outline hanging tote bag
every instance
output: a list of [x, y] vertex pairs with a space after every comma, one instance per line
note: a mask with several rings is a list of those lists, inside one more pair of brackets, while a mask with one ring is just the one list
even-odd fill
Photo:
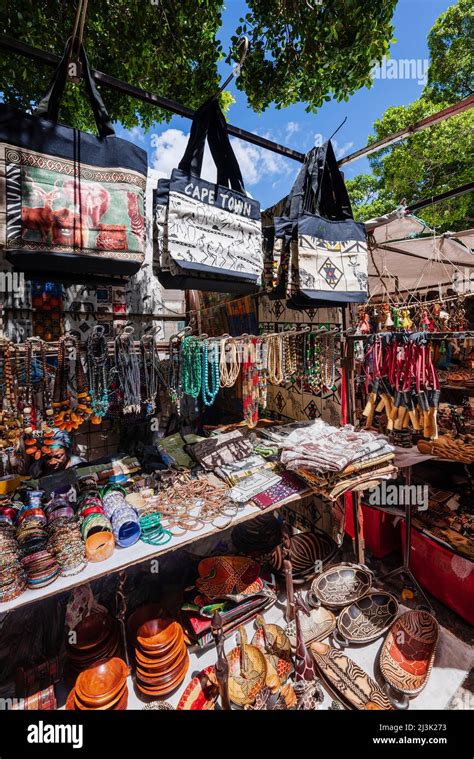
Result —
[[342, 175], [339, 170], [331, 143], [327, 142], [321, 147], [310, 151], [287, 200], [284, 216], [275, 218], [275, 236], [283, 241], [283, 248], [289, 261], [280, 274], [284, 277], [290, 307], [301, 308], [353, 302], [364, 302], [368, 297], [367, 246], [364, 224], [353, 221], [352, 211]]
[[59, 108], [67, 77], [69, 41], [47, 93], [32, 116], [4, 104], [0, 105], [0, 245], [15, 268], [33, 275], [64, 275], [68, 278], [86, 275], [130, 275], [138, 271], [143, 260], [145, 236], [144, 202], [147, 168], [147, 152], [129, 142], [116, 137], [103, 102], [93, 80], [84, 47], [80, 51], [85, 84], [99, 133], [97, 137], [57, 123]]
[[[174, 288], [246, 294], [256, 292], [261, 282], [263, 262], [260, 204], [246, 194], [239, 166], [228, 137], [226, 123], [217, 101], [209, 100], [196, 111], [187, 148], [178, 168], [174, 169], [169, 180], [159, 180], [156, 195], [155, 215], [156, 223], [156, 251], [159, 280], [165, 288]], [[200, 178], [206, 137], [217, 169], [217, 183], [213, 184]]]

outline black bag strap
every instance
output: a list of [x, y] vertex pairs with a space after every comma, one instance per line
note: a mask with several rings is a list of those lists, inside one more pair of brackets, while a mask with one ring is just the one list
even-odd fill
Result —
[[229, 139], [225, 118], [216, 99], [212, 98], [198, 108], [194, 115], [187, 147], [178, 167], [182, 171], [200, 177], [205, 145], [207, 137], [212, 157], [217, 168], [217, 184], [245, 193], [245, 189], [239, 165]]
[[[67, 79], [70, 48], [72, 44], [72, 37], [66, 44], [62, 58], [54, 74], [47, 92], [35, 110], [35, 115], [57, 122], [58, 118], [61, 99], [63, 95]], [[94, 81], [84, 46], [81, 44], [79, 54], [83, 72], [84, 80], [99, 134], [101, 138], [116, 134], [104, 103]]]
[[303, 165], [287, 198], [284, 215], [288, 218], [295, 220], [305, 211], [316, 213], [324, 218], [335, 220], [352, 219], [353, 215], [349, 198], [342, 174], [339, 169], [331, 142], [327, 141], [323, 146], [313, 149], [307, 154]]

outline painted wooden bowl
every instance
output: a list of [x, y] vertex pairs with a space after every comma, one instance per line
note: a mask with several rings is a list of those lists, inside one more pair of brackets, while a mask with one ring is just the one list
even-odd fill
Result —
[[124, 661], [119, 658], [112, 658], [80, 673], [76, 681], [75, 689], [84, 703], [92, 702], [103, 699], [105, 697], [111, 697], [119, 691], [123, 686], [129, 673], [129, 669]]
[[[312, 642], [324, 640], [336, 628], [336, 616], [329, 610], [321, 606], [319, 608], [310, 610], [309, 616], [303, 613], [299, 615], [300, 624], [304, 641], [307, 646]], [[296, 649], [297, 642], [296, 639], [296, 622], [292, 619], [285, 628], [285, 633], [289, 639], [292, 650]]]
[[425, 686], [432, 670], [439, 634], [439, 625], [435, 618], [426, 611], [410, 610], [401, 615], [392, 625], [382, 646], [379, 660], [381, 673], [389, 685], [397, 691], [410, 697], [418, 695]]
[[314, 579], [308, 594], [309, 603], [320, 603], [326, 607], [337, 608], [349, 605], [358, 600], [368, 593], [371, 588], [373, 577], [372, 572], [362, 565], [345, 562], [332, 566], [320, 574]]
[[364, 644], [375, 640], [387, 631], [397, 616], [399, 607], [397, 600], [392, 594], [384, 591], [375, 590], [370, 592], [341, 611], [337, 621], [338, 637], [343, 643], [347, 642]]
[[174, 645], [182, 629], [178, 622], [168, 619], [155, 619], [148, 621], [141, 625], [137, 632], [137, 643], [144, 651], [157, 652], [163, 653]]
[[190, 681], [181, 697], [176, 710], [214, 710], [219, 694], [219, 687], [213, 664], [200, 672]]
[[240, 556], [213, 556], [202, 560], [197, 567], [199, 576], [196, 582], [196, 587], [210, 599], [232, 596], [248, 595], [256, 592], [260, 571], [260, 565], [252, 559]]
[[276, 675], [281, 683], [284, 684], [293, 670], [293, 666], [291, 658], [291, 644], [282, 627], [274, 624], [268, 624], [260, 624], [251, 641], [251, 645], [255, 646], [263, 652], [265, 656], [267, 667], [267, 685], [268, 683], [268, 678]]
[[[246, 639], [241, 632], [241, 645], [236, 647], [229, 652], [227, 658], [229, 665], [229, 677], [228, 681], [229, 697], [232, 702], [239, 706], [246, 706], [254, 703], [257, 693], [264, 687], [267, 675], [267, 666], [265, 657], [261, 650], [255, 646], [247, 644]], [[243, 659], [244, 665], [244, 672], [242, 672], [241, 659]], [[241, 658], [241, 646], [243, 646], [243, 655]]]
[[[290, 558], [292, 565], [293, 581], [298, 584], [308, 581], [314, 577], [316, 572], [335, 555], [337, 546], [330, 536], [319, 530], [298, 533], [290, 537]], [[265, 562], [275, 572], [281, 574], [284, 569], [283, 563], [284, 559], [284, 553], [281, 544], [265, 557]]]
[[350, 707], [360, 710], [392, 710], [393, 706], [378, 684], [351, 659], [339, 650], [320, 642], [313, 642], [310, 647], [311, 652], [320, 671], [329, 688], [335, 692], [340, 699]]

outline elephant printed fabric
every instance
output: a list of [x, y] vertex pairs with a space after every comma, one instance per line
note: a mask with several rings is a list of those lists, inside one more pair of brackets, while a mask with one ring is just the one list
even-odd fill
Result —
[[82, 164], [78, 167], [74, 162], [40, 155], [36, 153], [4, 147], [5, 182], [5, 223], [0, 231], [6, 251], [13, 249], [34, 252], [73, 252], [85, 256], [102, 257], [118, 256], [122, 259], [139, 263], [143, 260], [145, 239], [144, 192], [146, 179], [139, 173], [129, 170], [99, 168]]

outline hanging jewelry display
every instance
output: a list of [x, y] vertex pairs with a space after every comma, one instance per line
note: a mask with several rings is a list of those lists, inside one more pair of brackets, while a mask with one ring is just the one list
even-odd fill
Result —
[[321, 349], [324, 356], [322, 363], [322, 384], [325, 389], [329, 391], [334, 391], [336, 388], [335, 384], [336, 370], [335, 343], [335, 338], [332, 334], [328, 336], [324, 336], [321, 341], [322, 343]]
[[[219, 367], [219, 358], [218, 345], [216, 340], [209, 341], [205, 339], [202, 350], [202, 378], [201, 383], [202, 399], [205, 406], [211, 406], [214, 402], [219, 391], [220, 384]], [[210, 384], [209, 383], [209, 374], [211, 375]]]
[[[90, 405], [90, 396], [88, 391], [86, 378], [80, 357], [78, 344], [76, 338], [70, 335], [60, 337], [58, 344], [58, 365], [55, 380], [52, 408], [55, 412], [54, 419], [54, 425], [60, 429], [70, 432], [80, 426], [92, 413]], [[70, 377], [75, 379], [75, 393], [70, 382]]]
[[99, 325], [91, 330], [87, 340], [87, 350], [86, 354], [87, 364], [87, 371], [91, 401], [91, 406], [93, 414], [90, 421], [94, 424], [100, 424], [103, 418], [106, 414], [109, 406], [109, 398], [107, 368], [108, 350], [103, 328]]
[[280, 335], [276, 335], [267, 338], [268, 362], [268, 379], [271, 384], [278, 385], [282, 384], [284, 381], [283, 364], [283, 357], [282, 340]]
[[314, 393], [319, 393], [321, 390], [322, 381], [321, 372], [321, 346], [320, 342], [315, 335], [310, 333], [304, 335], [305, 374], [309, 385]]
[[152, 415], [156, 412], [156, 405], [158, 390], [158, 377], [156, 369], [157, 359], [155, 342], [152, 335], [144, 335], [141, 339], [140, 344], [143, 374], [145, 414]]
[[296, 336], [290, 333], [291, 334], [285, 334], [282, 339], [283, 347], [283, 354], [284, 376], [286, 382], [297, 372], [297, 340]]
[[141, 409], [140, 364], [138, 356], [134, 350], [130, 329], [125, 327], [121, 334], [115, 338], [115, 363], [118, 376], [120, 389], [123, 397], [123, 414], [139, 414]]
[[259, 389], [259, 374], [256, 362], [256, 353], [257, 339], [247, 338], [244, 343], [243, 350], [242, 375], [242, 394], [244, 421], [251, 428], [255, 427], [258, 421]]
[[171, 402], [176, 409], [178, 414], [180, 413], [181, 402], [183, 393], [182, 385], [181, 383], [182, 373], [181, 350], [179, 340], [175, 335], [169, 340], [169, 356], [168, 379], [168, 388]]
[[266, 341], [259, 339], [256, 346], [256, 366], [258, 374], [258, 382], [259, 406], [263, 409], [265, 409], [267, 405], [267, 396], [268, 364], [268, 350]]
[[224, 336], [220, 345], [220, 359], [219, 363], [220, 383], [220, 387], [232, 387], [236, 382], [240, 372], [240, 357], [236, 341], [230, 337]]
[[183, 338], [181, 345], [181, 367], [182, 389], [183, 393], [197, 399], [201, 391], [202, 383], [202, 369], [201, 342], [195, 336], [187, 336]]
[[0, 443], [5, 448], [15, 448], [19, 441], [21, 433], [21, 427], [17, 413], [17, 403], [16, 382], [12, 367], [11, 348], [10, 342], [6, 342], [4, 350], [4, 388], [2, 410], [0, 416]]
[[32, 377], [31, 367], [32, 359], [32, 348], [31, 343], [28, 339], [25, 344], [25, 396], [26, 404], [23, 410], [23, 418], [25, 453], [31, 456], [36, 460], [41, 459], [41, 447], [40, 440], [41, 432], [38, 432], [36, 411], [33, 404]]

